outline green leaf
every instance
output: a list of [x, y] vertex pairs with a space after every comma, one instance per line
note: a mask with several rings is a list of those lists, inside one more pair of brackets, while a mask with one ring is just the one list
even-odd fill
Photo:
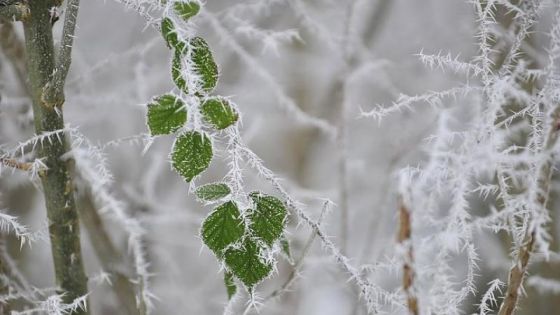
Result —
[[225, 261], [227, 266], [232, 273], [250, 289], [267, 277], [272, 270], [272, 264], [267, 262], [263, 261], [260, 254], [261, 248], [256, 242], [248, 238], [247, 237], [239, 248], [231, 248], [226, 251], [225, 256]]
[[194, 66], [194, 70], [200, 77], [200, 88], [207, 93], [209, 93], [214, 89], [217, 84], [218, 78], [218, 69], [208, 45], [204, 39], [199, 37], [195, 37], [189, 40], [190, 48], [192, 49], [191, 56], [191, 60]]
[[200, 4], [196, 1], [186, 1], [184, 2], [175, 2], [174, 5], [174, 9], [176, 14], [180, 17], [186, 21], [200, 12]]
[[214, 127], [219, 130], [224, 129], [234, 124], [238, 119], [238, 114], [232, 107], [227, 99], [219, 97], [212, 97], [207, 99], [202, 103], [201, 107], [201, 111], [204, 119]]
[[249, 226], [253, 233], [253, 235], [258, 237], [270, 246], [282, 235], [284, 228], [284, 223], [287, 215], [287, 211], [282, 201], [275, 197], [266, 195], [259, 192], [254, 192], [249, 195], [257, 207], [251, 211], [249, 218], [251, 222]]
[[165, 40], [166, 41], [169, 48], [174, 48], [178, 45], [179, 41], [177, 33], [174, 24], [170, 18], [166, 17], [162, 19], [161, 25], [161, 29], [162, 35]]
[[164, 94], [154, 99], [148, 106], [147, 120], [151, 135], [163, 135], [172, 133], [178, 130], [185, 124], [187, 117], [187, 112], [183, 102], [174, 95], [170, 94]]
[[177, 87], [183, 91], [184, 93], [188, 94], [188, 90], [187, 83], [185, 79], [182, 75], [182, 58], [183, 54], [179, 50], [175, 50], [174, 56], [172, 60], [171, 69], [171, 73], [173, 81]]
[[229, 272], [226, 271], [224, 274], [224, 282], [227, 290], [228, 298], [229, 299], [231, 299], [234, 294], [236, 293], [237, 289], [237, 287], [234, 281], [233, 274]]
[[227, 196], [231, 193], [231, 189], [227, 184], [223, 183], [212, 183], [197, 188], [195, 193], [198, 198], [202, 200], [209, 201], [217, 200], [223, 198]]
[[203, 223], [201, 233], [202, 238], [205, 244], [219, 257], [223, 257], [223, 251], [230, 245], [240, 240], [244, 233], [244, 225], [237, 206], [234, 202], [230, 201], [217, 207], [206, 219]]
[[196, 131], [191, 131], [179, 136], [174, 143], [171, 156], [172, 164], [176, 171], [181, 175], [189, 182], [196, 176], [208, 168], [213, 155], [212, 150], [212, 145], [210, 139], [206, 135]]

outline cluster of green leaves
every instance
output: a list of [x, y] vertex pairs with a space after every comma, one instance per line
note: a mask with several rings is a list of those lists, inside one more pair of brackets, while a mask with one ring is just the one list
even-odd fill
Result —
[[[201, 235], [204, 242], [214, 253], [219, 259], [224, 261], [227, 269], [250, 289], [269, 275], [273, 268], [273, 262], [264, 258], [267, 251], [270, 251], [272, 247], [282, 236], [287, 215], [287, 211], [282, 201], [275, 197], [256, 192], [249, 194], [253, 206], [242, 215], [236, 202], [230, 200], [220, 205], [207, 217], [202, 226]], [[226, 272], [226, 285], [231, 286], [228, 281]], [[208, 191], [209, 185], [201, 187]]]
[[[161, 24], [162, 34], [169, 48], [173, 50], [173, 58], [171, 62], [171, 77], [181, 95], [169, 93], [154, 98], [148, 106], [147, 121], [150, 132], [153, 136], [177, 134], [171, 153], [172, 166], [188, 183], [209, 167], [213, 156], [212, 135], [237, 123], [239, 116], [233, 105], [224, 97], [209, 95], [218, 83], [218, 69], [208, 45], [203, 38], [195, 37], [184, 39], [175, 23], [186, 23], [200, 11], [200, 2], [193, 0], [178, 0], [170, 2], [171, 13], [163, 17]], [[206, 203], [219, 204], [209, 215], [202, 224], [201, 237], [205, 244], [225, 266], [225, 283], [229, 298], [236, 292], [235, 278], [242, 282], [249, 291], [253, 290], [254, 286], [270, 275], [275, 263], [268, 254], [278, 242], [287, 253], [287, 242], [283, 234], [287, 213], [284, 203], [275, 197], [256, 192], [248, 194], [250, 209], [241, 212], [228, 184], [219, 182], [204, 185], [197, 188], [195, 192], [198, 199]], [[187, 127], [191, 115], [204, 121], [207, 131], [197, 130]], [[189, 100], [195, 99], [194, 105], [188, 105], [182, 95], [188, 95]]]

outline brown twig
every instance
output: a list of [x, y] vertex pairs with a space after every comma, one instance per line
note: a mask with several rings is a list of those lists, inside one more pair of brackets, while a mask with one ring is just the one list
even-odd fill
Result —
[[17, 169], [24, 171], [30, 171], [33, 165], [32, 163], [24, 162], [20, 162], [14, 159], [7, 158], [3, 157], [0, 157], [0, 164], [16, 169]]
[[410, 314], [417, 315], [419, 314], [418, 300], [413, 291], [413, 285], [415, 274], [413, 267], [414, 258], [413, 247], [411, 243], [411, 215], [409, 210], [405, 204], [403, 198], [399, 197], [399, 229], [397, 239], [400, 245], [407, 249], [403, 266], [403, 286], [407, 299], [407, 303]]
[[[508, 277], [508, 284], [505, 296], [499, 311], [498, 315], [510, 315], [514, 313], [519, 297], [519, 292], [523, 283], [525, 273], [526, 273], [529, 260], [533, 250], [535, 241], [536, 227], [529, 223], [530, 228], [526, 232], [522, 244], [521, 244], [514, 264], [510, 270]], [[549, 195], [550, 184], [553, 171], [553, 155], [552, 150], [558, 139], [560, 128], [560, 106], [557, 106], [551, 114], [551, 124], [545, 139], [543, 153], [548, 154], [547, 160], [540, 166], [537, 184], [537, 192], [534, 198], [535, 204], [539, 205], [541, 211], [546, 211], [546, 207]], [[538, 209], [533, 210], [538, 212]]]

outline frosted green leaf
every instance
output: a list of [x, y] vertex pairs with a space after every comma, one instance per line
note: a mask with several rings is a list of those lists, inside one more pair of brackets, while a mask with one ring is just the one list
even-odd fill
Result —
[[231, 193], [231, 190], [227, 184], [223, 183], [212, 183], [197, 188], [195, 193], [198, 198], [202, 200], [209, 201], [217, 200], [223, 198], [227, 196]]
[[229, 272], [226, 271], [224, 274], [224, 282], [227, 290], [228, 298], [229, 299], [231, 299], [234, 294], [236, 293], [237, 289], [237, 287], [234, 281], [233, 274]]
[[210, 93], [214, 89], [217, 84], [218, 76], [218, 69], [208, 45], [204, 39], [199, 37], [195, 37], [188, 41], [192, 50], [191, 55], [191, 61], [194, 66], [194, 70], [200, 77], [201, 83], [201, 87], [206, 93]]
[[231, 248], [226, 251], [225, 256], [225, 261], [228, 268], [240, 281], [244, 283], [246, 287], [250, 289], [267, 277], [272, 270], [272, 265], [262, 260], [260, 253], [261, 249], [256, 242], [248, 238], [247, 237], [239, 248]]
[[178, 36], [175, 28], [174, 24], [170, 18], [166, 17], [162, 19], [161, 25], [161, 29], [162, 35], [167, 43], [169, 48], [173, 48], [176, 47], [179, 42]]
[[219, 206], [207, 217], [202, 226], [201, 235], [204, 242], [218, 257], [222, 257], [223, 251], [228, 246], [240, 240], [244, 233], [244, 226], [237, 206], [234, 202], [230, 201]]
[[171, 68], [171, 72], [172, 78], [176, 86], [184, 92], [188, 94], [188, 90], [187, 83], [186, 81], [182, 75], [182, 64], [181, 60], [183, 55], [179, 50], [175, 50], [174, 56], [172, 60]]
[[219, 97], [213, 97], [207, 99], [202, 103], [201, 108], [201, 112], [205, 120], [212, 125], [215, 129], [221, 130], [226, 128], [234, 124], [238, 119], [238, 114], [232, 107], [227, 99]]
[[213, 155], [212, 150], [212, 145], [210, 139], [206, 135], [196, 131], [191, 131], [179, 136], [174, 143], [171, 156], [172, 164], [176, 171], [189, 182], [196, 176], [208, 168]]
[[200, 5], [198, 2], [194, 1], [185, 1], [183, 2], [175, 2], [174, 5], [174, 10], [177, 15], [186, 21], [197, 14], [200, 10]]
[[183, 102], [174, 95], [170, 94], [164, 94], [154, 99], [148, 106], [147, 120], [151, 135], [164, 135], [172, 133], [178, 130], [185, 124], [187, 117], [187, 112]]
[[284, 223], [287, 215], [287, 211], [282, 201], [275, 197], [266, 195], [259, 192], [254, 192], [249, 194], [255, 205], [255, 209], [252, 209], [249, 218], [251, 222], [249, 226], [253, 233], [253, 235], [264, 241], [267, 245], [271, 246], [282, 234], [284, 229]]

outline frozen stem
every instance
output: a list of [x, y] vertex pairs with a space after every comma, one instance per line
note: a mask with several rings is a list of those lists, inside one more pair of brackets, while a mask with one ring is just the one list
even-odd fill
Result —
[[[519, 297], [519, 292], [522, 286], [528, 263], [534, 248], [537, 230], [540, 226], [531, 222], [528, 226], [522, 243], [518, 251], [516, 259], [508, 275], [508, 283], [505, 297], [500, 308], [498, 315], [509, 315], [514, 314]], [[544, 144], [544, 149], [542, 153], [547, 155], [545, 160], [540, 166], [538, 173], [537, 186], [537, 191], [533, 197], [535, 205], [538, 205], [538, 209], [532, 209], [532, 219], [539, 215], [538, 211], [546, 211], [546, 205], [548, 200], [551, 180], [553, 169], [553, 155], [552, 150], [557, 141], [558, 135], [558, 131], [560, 131], [560, 106], [557, 106], [552, 112], [550, 116], [551, 125], [548, 128]]]
[[414, 256], [413, 247], [411, 241], [411, 214], [401, 197], [399, 200], [399, 227], [397, 240], [406, 250], [403, 266], [403, 288], [406, 294], [408, 310], [411, 315], [419, 315], [418, 301], [413, 289], [413, 285], [415, 276], [414, 267], [413, 269]]

